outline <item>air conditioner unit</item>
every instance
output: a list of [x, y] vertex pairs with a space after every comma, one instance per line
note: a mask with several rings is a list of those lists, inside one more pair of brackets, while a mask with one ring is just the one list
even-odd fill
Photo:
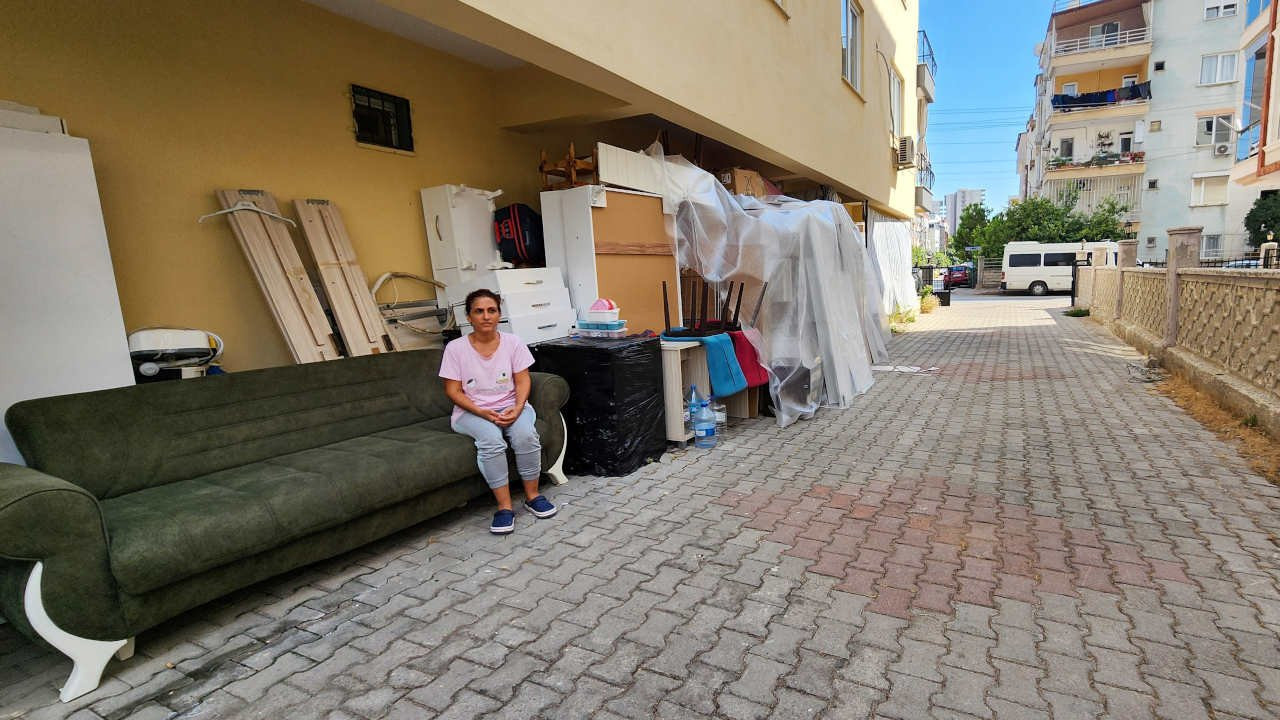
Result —
[[897, 156], [897, 169], [905, 169], [914, 167], [916, 154], [914, 137], [909, 136], [898, 137]]
[[1213, 155], [1216, 157], [1223, 157], [1229, 155], [1230, 151], [1230, 145], [1227, 143], [1219, 143], [1214, 146], [1213, 151]]

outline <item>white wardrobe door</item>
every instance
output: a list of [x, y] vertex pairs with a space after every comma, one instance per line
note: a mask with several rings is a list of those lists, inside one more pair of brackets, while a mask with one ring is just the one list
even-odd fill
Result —
[[[123, 322], [87, 140], [62, 135], [0, 128], [0, 269], [0, 416], [15, 402], [26, 399], [130, 385], [134, 383]], [[0, 427], [0, 461], [23, 463], [6, 428]]]

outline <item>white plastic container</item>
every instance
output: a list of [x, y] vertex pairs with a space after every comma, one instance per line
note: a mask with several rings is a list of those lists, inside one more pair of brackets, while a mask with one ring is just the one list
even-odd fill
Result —
[[585, 320], [591, 322], [609, 322], [619, 320], [620, 307], [610, 310], [590, 310], [586, 312]]

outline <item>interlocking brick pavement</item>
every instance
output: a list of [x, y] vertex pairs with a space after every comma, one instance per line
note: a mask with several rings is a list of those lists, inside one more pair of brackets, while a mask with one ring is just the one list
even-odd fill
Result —
[[481, 502], [367, 547], [224, 598], [142, 635], [134, 659], [110, 665], [100, 690], [66, 705], [55, 702], [69, 663], [0, 626], [0, 717], [515, 718], [814, 718], [1280, 718], [1280, 492], [1251, 473], [1237, 453], [1146, 386], [1128, 381], [1133, 352], [1091, 321], [1062, 317], [1063, 298], [959, 298], [893, 340], [894, 362], [940, 369], [924, 374], [885, 372], [855, 406], [780, 430], [763, 420], [737, 424], [717, 450], [677, 452], [627, 478], [580, 478], [548, 492], [563, 510], [553, 521], [519, 517], [516, 534], [503, 538], [485, 533], [489, 508]]

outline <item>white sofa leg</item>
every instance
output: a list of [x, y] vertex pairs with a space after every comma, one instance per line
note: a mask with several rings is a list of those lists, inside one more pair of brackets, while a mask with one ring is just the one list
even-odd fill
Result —
[[73, 662], [72, 672], [60, 692], [61, 702], [68, 702], [97, 688], [103, 671], [110, 658], [118, 652], [132, 654], [133, 640], [101, 641], [88, 639], [70, 634], [58, 627], [48, 615], [43, 605], [41, 593], [42, 563], [37, 561], [24, 588], [24, 605], [28, 620], [35, 631], [51, 645], [69, 657]]
[[560, 415], [563, 431], [563, 438], [562, 447], [558, 457], [551, 467], [546, 471], [553, 484], [558, 485], [566, 484], [568, 480], [563, 471], [563, 465], [568, 441], [567, 423], [561, 413]]
[[127, 661], [133, 657], [135, 650], [135, 638], [128, 638], [120, 649], [116, 651], [115, 656], [118, 659], [122, 661]]

